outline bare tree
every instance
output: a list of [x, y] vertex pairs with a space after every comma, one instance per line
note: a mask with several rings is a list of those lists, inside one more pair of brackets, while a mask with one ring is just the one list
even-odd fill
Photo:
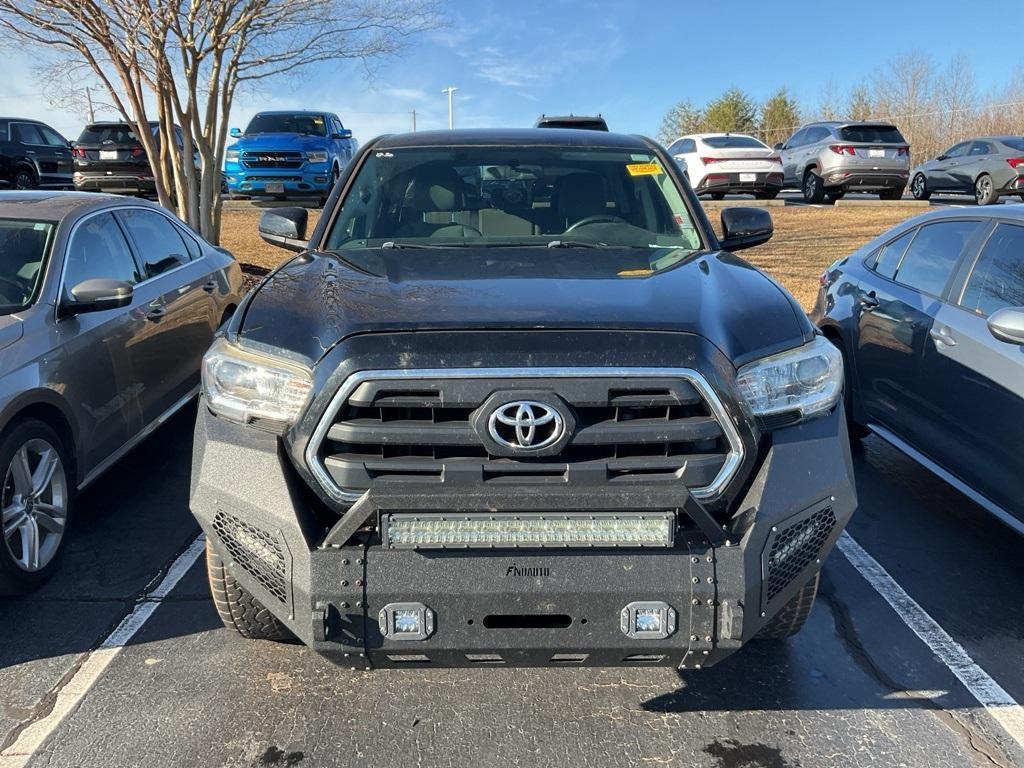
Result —
[[[368, 65], [399, 50], [413, 34], [437, 26], [439, 18], [436, 0], [0, 0], [0, 32], [11, 41], [44, 47], [51, 55], [51, 66], [80, 74], [83, 69], [94, 79], [123, 118], [131, 123], [153, 165], [158, 200], [211, 241], [218, 242], [220, 226], [220, 182], [231, 107], [238, 89], [269, 78], [293, 75], [316, 63], [356, 60]], [[149, 130], [151, 115], [160, 125], [157, 135]], [[179, 145], [172, 126], [180, 125], [183, 139]], [[198, 170], [194, 163], [193, 146], [201, 159]]]

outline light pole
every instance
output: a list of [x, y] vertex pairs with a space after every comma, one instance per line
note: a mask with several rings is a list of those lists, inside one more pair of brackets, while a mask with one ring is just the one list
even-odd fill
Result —
[[453, 93], [459, 88], [449, 86], [448, 88], [442, 90], [442, 93], [447, 93], [448, 97], [449, 125], [449, 129], [454, 129]]

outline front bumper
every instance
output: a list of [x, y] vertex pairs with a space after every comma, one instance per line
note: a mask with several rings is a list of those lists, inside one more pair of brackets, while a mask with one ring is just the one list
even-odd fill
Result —
[[[672, 548], [628, 549], [417, 550], [348, 543], [349, 536], [333, 537], [314, 512], [319, 502], [299, 477], [275, 435], [215, 418], [201, 405], [195, 436], [191, 507], [211, 542], [226, 560], [234, 576], [304, 642], [338, 664], [358, 668], [409, 666], [593, 666], [660, 665], [703, 667], [720, 661], [752, 638], [818, 570], [856, 506], [848, 439], [841, 407], [825, 418], [775, 431], [726, 530], [713, 539], [696, 526], [680, 531]], [[668, 638], [645, 640], [626, 637], [620, 626], [622, 608], [635, 601], [660, 601], [672, 607], [679, 620]], [[419, 603], [431, 609], [435, 624], [428, 639], [402, 642], [382, 635], [377, 612], [392, 603]], [[457, 508], [463, 499], [437, 498], [435, 489], [407, 486], [398, 494], [366, 495], [370, 511]], [[616, 498], [600, 487], [573, 491], [594, 509], [664, 510], [666, 501], [642, 485]], [[561, 499], [549, 489], [492, 490], [488, 502], [495, 510], [560, 509]], [[685, 489], [676, 489], [681, 504], [688, 503]]]
[[310, 168], [309, 164], [296, 169], [255, 169], [227, 166], [225, 170], [227, 187], [230, 194], [241, 195], [306, 196], [323, 195], [329, 193], [332, 187], [332, 177], [330, 165], [324, 164], [317, 164]]
[[[779, 172], [772, 172], [740, 173], [708, 173], [701, 181], [696, 190], [698, 194], [714, 192], [735, 193], [770, 191], [777, 191], [781, 189], [783, 184], [783, 174]], [[755, 176], [753, 180], [741, 180], [741, 177]]]

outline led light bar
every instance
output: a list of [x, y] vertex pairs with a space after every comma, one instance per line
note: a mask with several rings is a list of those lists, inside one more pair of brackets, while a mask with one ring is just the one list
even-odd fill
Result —
[[391, 548], [542, 548], [597, 547], [629, 548], [638, 547], [672, 547], [676, 516], [670, 512], [636, 514], [590, 514], [586, 513], [540, 514], [440, 514], [387, 513], [382, 516], [381, 527], [384, 545]]

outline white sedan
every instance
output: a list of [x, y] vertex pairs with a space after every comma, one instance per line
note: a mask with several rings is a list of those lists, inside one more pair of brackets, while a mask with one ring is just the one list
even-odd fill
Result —
[[780, 191], [783, 181], [783, 169], [780, 156], [761, 141], [750, 135], [735, 133], [707, 133], [680, 137], [668, 146], [667, 151], [680, 165], [694, 190], [699, 194], [710, 194], [713, 199], [721, 199], [728, 193], [749, 193], [760, 199], [774, 199]]

